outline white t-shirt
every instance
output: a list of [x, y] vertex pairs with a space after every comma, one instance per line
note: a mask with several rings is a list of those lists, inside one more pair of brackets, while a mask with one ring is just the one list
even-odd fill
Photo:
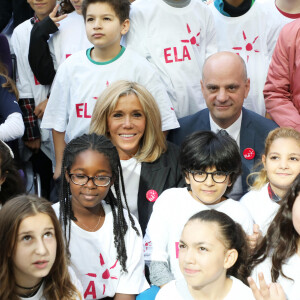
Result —
[[200, 0], [193, 0], [185, 7], [179, 8], [173, 7], [160, 0], [140, 0], [132, 3], [130, 17], [131, 26], [126, 38], [127, 46], [132, 48], [137, 51], [144, 57], [148, 59], [158, 70], [171, 97], [177, 117], [180, 118], [194, 113], [206, 107], [201, 91], [200, 81], [202, 77], [202, 68], [205, 58], [217, 51], [215, 36], [215, 29], [212, 15], [207, 6]]
[[85, 25], [83, 16], [78, 14], [75, 11], [67, 15], [69, 16], [60, 22], [59, 31], [55, 33], [49, 41], [49, 46], [50, 50], [53, 60], [55, 69], [57, 70], [61, 63], [62, 63], [71, 55], [81, 50], [85, 50], [93, 46], [89, 41], [86, 34]]
[[242, 205], [246, 207], [250, 213], [253, 219], [255, 224], [258, 224], [261, 231], [264, 236], [267, 231], [269, 226], [277, 212], [279, 208], [279, 204], [271, 200], [268, 193], [268, 183], [259, 190], [252, 190], [243, 196], [240, 201]]
[[159, 196], [154, 205], [152, 214], [149, 221], [144, 239], [144, 252], [145, 260], [164, 262], [168, 262], [172, 273], [177, 279], [182, 277], [178, 263], [178, 246], [181, 234], [184, 226], [190, 217], [203, 210], [212, 209], [225, 213], [242, 226], [246, 233], [250, 235], [253, 233], [253, 222], [248, 210], [238, 202], [231, 199], [226, 200], [214, 205], [205, 205], [194, 199], [187, 190], [187, 188], [172, 188], [165, 191]]
[[[288, 300], [299, 300], [300, 298], [300, 259], [299, 255], [295, 254], [287, 260], [282, 267], [283, 273], [288, 277], [293, 279], [294, 281], [287, 279], [280, 275], [277, 282], [280, 283], [285, 293]], [[270, 258], [268, 258], [260, 264], [253, 270], [252, 275], [253, 278], [256, 282], [257, 285], [259, 281], [258, 278], [258, 272], [263, 272], [266, 283], [269, 284], [272, 282], [271, 275], [271, 271], [272, 263]]]
[[[162, 288], [161, 288], [156, 297], [155, 300], [192, 300], [194, 299], [189, 292], [186, 282], [182, 279], [178, 281], [176, 280], [171, 281]], [[230, 278], [232, 281], [232, 286], [229, 292], [222, 300], [254, 300], [254, 298], [250, 288], [237, 278], [230, 276]]]
[[145, 86], [154, 97], [160, 110], [162, 121], [162, 130], [164, 131], [179, 127], [179, 125], [170, 100], [165, 90], [157, 73], [148, 61], [136, 53], [129, 49], [122, 48], [120, 54], [115, 58], [109, 62], [103, 63], [98, 63], [91, 60], [85, 51], [78, 52], [70, 57], [59, 67], [53, 84], [49, 101], [43, 117], [42, 128], [53, 129], [59, 132], [65, 132], [65, 139], [66, 143], [75, 138], [89, 132], [89, 128], [93, 110], [98, 97], [109, 84], [118, 80], [127, 80], [137, 82]]
[[255, 1], [250, 10], [243, 15], [238, 17], [229, 17], [222, 14], [215, 8], [214, 3], [209, 5], [213, 14], [216, 26], [218, 46], [218, 51], [230, 51], [239, 54], [245, 61], [247, 68], [248, 76], [250, 79], [250, 91], [248, 96], [244, 102], [244, 107], [257, 113], [263, 116], [265, 115], [265, 105], [263, 93], [264, 86], [273, 49], [276, 42], [276, 28], [273, 23], [268, 14], [259, 2]]
[[[99, 299], [107, 297], [113, 297], [116, 293], [133, 294], [138, 294], [149, 287], [144, 275], [144, 263], [143, 254], [142, 233], [139, 237], [131, 226], [127, 211], [124, 209], [124, 216], [128, 225], [128, 230], [124, 238], [126, 247], [127, 257], [127, 261], [126, 265], [128, 273], [121, 272], [121, 266], [117, 259], [117, 252], [114, 244], [113, 223], [113, 217], [110, 205], [102, 201], [102, 205], [105, 212], [105, 220], [101, 228], [95, 232], [89, 232], [84, 230], [71, 221], [71, 235], [69, 248], [71, 255], [71, 260], [72, 266], [83, 287], [83, 295], [85, 299]], [[59, 215], [59, 203], [52, 205], [57, 215]], [[141, 231], [137, 220], [133, 216], [137, 228]]]
[[[274, 28], [276, 28], [275, 36], [275, 42], [277, 41], [279, 34], [281, 30], [284, 26], [285, 25], [295, 20], [284, 15], [277, 9], [276, 4], [275, 5], [276, 0], [255, 0], [262, 3], [264, 8], [268, 14], [268, 18], [272, 20]], [[276, 43], [274, 43], [272, 49], [271, 47], [271, 52], [273, 53]]]
[[[17, 59], [17, 76], [16, 83], [20, 98], [34, 98], [35, 106], [36, 106], [43, 101], [46, 100], [50, 89], [50, 86], [41, 85], [35, 77], [30, 67], [28, 59], [29, 46], [31, 30], [33, 25], [32, 25], [30, 20], [27, 20], [15, 28], [12, 35], [11, 40], [12, 47]], [[52, 160], [54, 160], [54, 151], [51, 132], [41, 129], [41, 142], [42, 140], [41, 148], [44, 153]], [[25, 160], [31, 156], [31, 152], [29, 149], [25, 148], [28, 153], [22, 153]], [[38, 119], [39, 124], [42, 122]]]
[[[71, 280], [73, 284], [76, 288], [78, 292], [79, 292], [81, 296], [83, 295], [83, 291], [82, 286], [80, 282], [76, 276], [72, 268], [68, 266], [68, 270], [70, 275]], [[20, 297], [21, 300], [46, 300], [46, 299], [43, 295], [44, 287], [44, 283], [43, 283], [36, 294], [33, 296], [28, 298], [27, 296], [26, 298]], [[80, 298], [78, 297], [75, 299], [79, 300]]]
[[140, 179], [141, 167], [141, 162], [138, 162], [133, 156], [133, 158], [126, 160], [121, 160], [122, 171], [123, 173], [124, 182], [126, 189], [126, 196], [128, 205], [131, 213], [138, 219], [138, 208], [137, 204], [138, 198], [138, 192]]

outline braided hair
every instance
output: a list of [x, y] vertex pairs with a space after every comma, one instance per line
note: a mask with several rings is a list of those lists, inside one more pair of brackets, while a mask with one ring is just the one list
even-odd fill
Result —
[[72, 208], [72, 203], [70, 195], [70, 187], [68, 182], [65, 177], [65, 173], [69, 172], [78, 154], [85, 151], [90, 150], [96, 151], [106, 156], [109, 162], [112, 172], [112, 179], [116, 194], [116, 198], [110, 188], [108, 193], [104, 200], [111, 208], [113, 216], [113, 224], [114, 244], [117, 251], [117, 258], [120, 262], [123, 271], [127, 273], [126, 265], [127, 255], [124, 237], [128, 229], [128, 226], [124, 217], [122, 200], [121, 199], [121, 188], [132, 228], [133, 228], [138, 236], [140, 234], [130, 213], [125, 193], [125, 189], [122, 171], [117, 150], [110, 140], [104, 136], [95, 134], [84, 134], [68, 143], [64, 151], [61, 174], [62, 174], [62, 184], [60, 192], [60, 222], [62, 223], [69, 256], [69, 246], [71, 234], [71, 222], [68, 220], [76, 220]]

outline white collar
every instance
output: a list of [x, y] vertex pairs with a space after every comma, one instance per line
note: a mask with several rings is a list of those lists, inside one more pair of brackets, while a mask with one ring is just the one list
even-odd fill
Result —
[[232, 125], [227, 128], [222, 128], [217, 125], [213, 120], [210, 113], [209, 112], [209, 116], [211, 131], [218, 133], [221, 129], [225, 129], [227, 132], [237, 143], [239, 146], [239, 141], [241, 125], [242, 121], [242, 110], [241, 113], [239, 117]]

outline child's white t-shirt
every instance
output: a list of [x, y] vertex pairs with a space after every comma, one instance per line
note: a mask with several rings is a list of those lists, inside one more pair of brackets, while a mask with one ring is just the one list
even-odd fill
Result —
[[[188, 289], [187, 284], [184, 279], [179, 280], [174, 280], [170, 282], [161, 288], [156, 297], [155, 300], [192, 300], [194, 299], [191, 295]], [[238, 279], [232, 276], [229, 277], [232, 281], [232, 285], [230, 290], [223, 300], [254, 300], [253, 293], [252, 295], [251, 289]]]
[[209, 6], [213, 14], [216, 26], [218, 46], [218, 51], [230, 51], [238, 54], [244, 59], [247, 69], [247, 74], [250, 79], [250, 91], [247, 98], [244, 101], [244, 107], [257, 113], [263, 116], [265, 115], [265, 105], [263, 92], [269, 65], [271, 58], [273, 49], [276, 42], [276, 27], [261, 3], [255, 1], [249, 10], [244, 14], [237, 17], [229, 17], [224, 15], [217, 10], [213, 2]]
[[268, 183], [259, 190], [252, 190], [246, 194], [241, 198], [240, 203], [246, 207], [250, 213], [253, 219], [254, 223], [259, 225], [260, 230], [261, 230], [263, 235], [265, 235], [267, 231], [269, 226], [276, 214], [279, 208], [279, 204], [270, 199], [268, 191]]
[[[293, 256], [286, 260], [286, 262], [282, 266], [282, 270], [285, 275], [294, 280], [290, 280], [280, 275], [277, 282], [280, 283], [285, 293], [288, 300], [299, 300], [300, 298], [300, 257], [298, 254], [294, 254]], [[269, 284], [272, 282], [271, 273], [272, 262], [270, 257], [268, 257], [253, 270], [252, 276], [257, 285], [259, 284], [258, 275], [259, 271], [263, 273], [266, 283]]]
[[170, 130], [179, 127], [179, 125], [170, 100], [162, 84], [158, 74], [148, 61], [136, 53], [129, 49], [122, 48], [118, 56], [106, 63], [98, 63], [91, 60], [88, 55], [89, 51], [81, 51], [74, 54], [67, 59], [59, 68], [55, 77], [47, 107], [45, 111], [42, 123], [42, 128], [53, 129], [59, 132], [65, 132], [65, 139], [66, 143], [75, 138], [89, 132], [90, 123], [94, 107], [98, 98], [108, 85], [118, 80], [127, 80], [136, 82], [146, 87], [153, 96], [157, 103], [160, 111], [163, 131]]
[[[81, 296], [83, 295], [83, 291], [81, 283], [76, 276], [72, 268], [68, 266], [68, 270], [70, 275], [71, 280], [73, 284], [76, 288], [78, 292], [79, 292]], [[44, 288], [44, 283], [43, 283], [35, 295], [31, 297], [25, 297], [27, 298], [20, 297], [21, 300], [45, 300], [47, 299], [43, 296]], [[78, 297], [75, 299], [79, 300], [80, 298]]]
[[73, 11], [72, 13], [68, 14], [67, 18], [60, 22], [59, 31], [52, 35], [51, 39], [49, 41], [49, 47], [53, 60], [56, 71], [60, 65], [70, 56], [78, 51], [85, 50], [93, 46], [89, 41], [86, 34], [85, 25], [83, 16]]
[[[30, 20], [27, 20], [15, 28], [12, 35], [11, 40], [12, 47], [17, 59], [17, 74], [16, 85], [19, 92], [19, 98], [34, 98], [35, 107], [43, 101], [47, 99], [48, 94], [50, 90], [50, 86], [46, 85], [41, 85], [35, 77], [30, 67], [28, 59], [30, 36], [33, 25], [32, 25]], [[54, 152], [52, 138], [52, 134], [47, 130], [40, 129], [42, 145], [41, 146], [42, 151], [54, 162]], [[31, 151], [25, 148], [27, 153], [22, 153], [23, 158], [26, 160], [31, 156]], [[41, 121], [39, 118], [38, 122], [40, 126]]]
[[161, 0], [140, 0], [132, 3], [130, 17], [130, 29], [126, 36], [126, 40], [127, 46], [135, 50], [150, 61], [157, 69], [170, 95], [176, 114], [178, 118], [193, 114], [198, 111], [206, 107], [205, 101], [201, 92], [200, 81], [202, 77], [202, 68], [205, 58], [217, 51], [215, 27], [212, 15], [208, 7], [200, 0], [191, 0], [187, 6], [179, 8], [173, 7]]
[[175, 279], [182, 278], [178, 263], [179, 241], [184, 226], [190, 217], [203, 210], [212, 209], [225, 213], [229, 216], [236, 222], [240, 224], [248, 235], [253, 234], [253, 221], [250, 214], [244, 206], [237, 201], [230, 199], [225, 200], [217, 204], [211, 205], [205, 205], [194, 199], [187, 190], [187, 188], [172, 188], [165, 191], [159, 196], [154, 205], [152, 214], [149, 221], [144, 239], [144, 255], [146, 260], [161, 262], [165, 262], [169, 264], [171, 273], [174, 275]]
[[[127, 257], [127, 267], [128, 273], [121, 272], [121, 266], [117, 259], [117, 252], [114, 244], [113, 223], [113, 215], [109, 204], [102, 200], [102, 205], [105, 212], [105, 220], [101, 228], [95, 232], [89, 232], [84, 230], [71, 221], [71, 235], [69, 248], [71, 255], [71, 260], [72, 266], [83, 287], [83, 293], [84, 299], [99, 299], [107, 297], [114, 297], [115, 293], [132, 294], [138, 294], [149, 287], [144, 274], [144, 266], [143, 251], [142, 236], [138, 221], [134, 218], [136, 226], [140, 232], [139, 237], [131, 226], [127, 211], [124, 208], [124, 216], [128, 226], [128, 230], [124, 238], [126, 247]], [[59, 203], [57, 203], [52, 206], [59, 217]]]

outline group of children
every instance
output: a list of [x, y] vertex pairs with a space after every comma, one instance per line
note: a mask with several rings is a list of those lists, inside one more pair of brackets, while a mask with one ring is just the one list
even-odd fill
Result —
[[[260, 203], [255, 202], [259, 197], [246, 198], [240, 203], [223, 196], [236, 180], [241, 168], [239, 152], [236, 143], [225, 133], [198, 132], [188, 137], [181, 148], [180, 157], [181, 169], [187, 184], [187, 188], [174, 188], [165, 191], [157, 200], [144, 237], [144, 252], [140, 227], [135, 217], [131, 215], [127, 204], [121, 166], [116, 148], [108, 138], [94, 134], [84, 135], [71, 141], [65, 148], [62, 164], [62, 179], [60, 201], [51, 208], [50, 203], [33, 196], [20, 196], [6, 202], [0, 211], [0, 234], [1, 250], [0, 299], [70, 299], [98, 299], [109, 297], [116, 299], [134, 299], [137, 294], [140, 299], [150, 299], [147, 281], [144, 272], [144, 257], [149, 260], [151, 284], [162, 287], [156, 299], [201, 299], [205, 296], [214, 299], [238, 299], [242, 295], [247, 299], [253, 299], [250, 289], [246, 286], [248, 275], [254, 277], [248, 281], [258, 291], [252, 280], [259, 281], [261, 271], [268, 282], [279, 282], [287, 299], [297, 299], [299, 292], [299, 255], [300, 147], [300, 134], [292, 129], [280, 128], [270, 133], [267, 139], [265, 153], [262, 158], [263, 168], [256, 178], [262, 188], [258, 188]], [[11, 154], [6, 145], [1, 154], [1, 178], [5, 187], [18, 177], [12, 173], [12, 161], [8, 170], [4, 169], [4, 153]], [[251, 230], [254, 222], [266, 229], [256, 237], [256, 245], [250, 249], [249, 238], [253, 235]], [[125, 200], [127, 210], [123, 208], [121, 193]], [[269, 202], [275, 204], [275, 208], [262, 204]], [[54, 214], [53, 208], [60, 221], [60, 226]], [[257, 216], [263, 209], [265, 216]], [[114, 185], [115, 195], [110, 189]], [[243, 203], [251, 209], [249, 213]], [[269, 193], [264, 192], [266, 184]], [[268, 287], [269, 294], [274, 292]]]
[[[142, 299], [254, 299], [298, 299], [300, 292], [300, 275], [298, 271], [300, 250], [300, 133], [292, 129], [284, 128], [274, 129], [267, 137], [259, 171], [250, 175], [256, 177], [250, 191], [239, 202], [226, 197], [241, 172], [241, 160], [239, 148], [234, 140], [223, 130], [216, 134], [210, 131], [197, 132], [187, 137], [181, 146], [179, 159], [181, 171], [187, 187], [167, 189], [156, 199], [144, 238], [137, 219], [131, 214], [127, 201], [125, 184], [117, 147], [105, 136], [88, 133], [94, 106], [101, 92], [118, 79], [134, 81], [145, 86], [153, 95], [160, 111], [163, 132], [178, 127], [177, 117], [185, 116], [203, 108], [200, 96], [200, 80], [204, 57], [217, 50], [213, 16], [209, 8], [199, 1], [171, 1], [137, 1], [132, 12], [133, 31], [130, 31], [129, 15], [130, 5], [127, 0], [61, 0], [63, 12], [70, 14], [57, 16], [56, 0], [37, 1], [28, 0], [36, 16], [17, 27], [12, 36], [12, 45], [17, 58], [18, 70], [17, 86], [20, 96], [19, 104], [26, 119], [24, 144], [34, 152], [33, 164], [42, 175], [42, 182], [48, 196], [53, 162], [55, 179], [60, 178], [59, 202], [53, 205], [41, 198], [25, 195], [9, 199], [24, 192], [22, 178], [13, 161], [13, 153], [7, 145], [0, 141], [0, 203], [0, 299], [64, 299], [106, 299], [125, 300]], [[261, 114], [265, 112], [261, 104], [245, 103]], [[31, 67], [40, 59], [47, 61], [33, 74]], [[263, 46], [258, 36], [247, 47]], [[33, 53], [40, 45], [45, 51], [35, 58]], [[174, 32], [159, 29], [178, 30], [179, 41], [173, 41]], [[244, 30], [241, 36], [246, 43], [250, 37]], [[261, 52], [258, 61], [265, 68]], [[187, 14], [190, 19], [189, 24], [183, 24]], [[244, 56], [246, 63], [255, 57]], [[219, 39], [227, 36], [219, 31]], [[49, 65], [52, 76], [46, 75]], [[31, 153], [23, 153], [26, 160]], [[235, 50], [243, 50], [238, 44]], [[159, 50], [162, 46], [164, 57]], [[128, 32], [126, 39], [120, 40]], [[199, 18], [198, 9], [203, 17]]]

